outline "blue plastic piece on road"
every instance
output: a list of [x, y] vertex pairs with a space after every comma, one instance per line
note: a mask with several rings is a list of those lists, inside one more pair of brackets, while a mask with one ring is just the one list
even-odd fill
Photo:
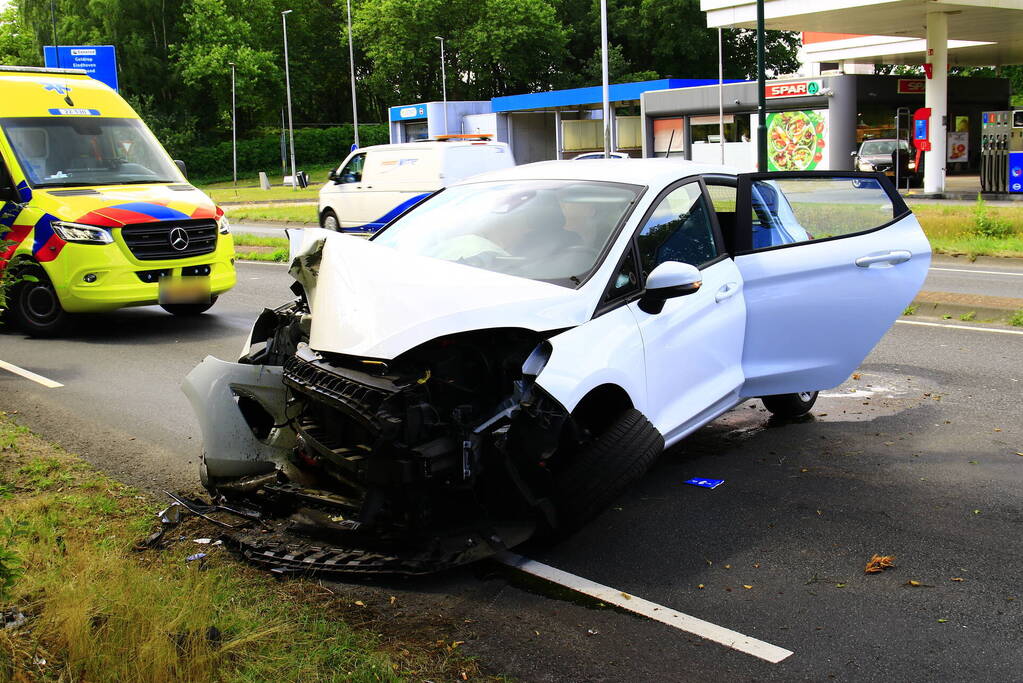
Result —
[[713, 489], [724, 483], [724, 480], [703, 478], [693, 478], [683, 483], [701, 487]]

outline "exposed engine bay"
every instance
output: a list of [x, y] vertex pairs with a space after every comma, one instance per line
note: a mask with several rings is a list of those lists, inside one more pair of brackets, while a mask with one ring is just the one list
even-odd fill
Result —
[[[565, 435], [566, 410], [536, 384], [530, 367], [538, 367], [549, 348], [541, 334], [522, 329], [496, 329], [468, 332], [432, 340], [388, 361], [316, 352], [308, 346], [309, 312], [305, 297], [259, 316], [246, 353], [236, 365], [209, 359], [203, 364], [235, 365], [244, 369], [228, 382], [232, 405], [244, 421], [254, 459], [230, 464], [238, 476], [226, 476], [215, 449], [237, 445], [237, 438], [218, 439], [212, 434], [223, 429], [225, 421], [211, 415], [205, 422], [204, 485], [214, 494], [259, 510], [271, 528], [229, 534], [250, 559], [275, 566], [338, 571], [420, 573], [474, 560], [522, 542], [540, 526], [552, 528], [559, 524], [550, 496], [555, 484], [548, 463]], [[203, 382], [201, 364], [185, 388], [191, 397]], [[258, 383], [246, 382], [243, 375], [257, 370]]]

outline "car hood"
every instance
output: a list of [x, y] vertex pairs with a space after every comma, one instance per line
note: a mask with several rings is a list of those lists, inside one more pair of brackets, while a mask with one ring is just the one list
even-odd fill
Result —
[[576, 326], [591, 318], [592, 307], [580, 290], [487, 271], [446, 261], [405, 253], [355, 237], [330, 233], [297, 258], [292, 268], [293, 275], [301, 262], [311, 265], [312, 278], [295, 275], [306, 287], [312, 314], [309, 345], [317, 351], [389, 360], [414, 347], [438, 337], [475, 330], [507, 327], [528, 329], [539, 332]]
[[169, 220], [203, 219], [214, 218], [217, 214], [217, 208], [211, 199], [202, 192], [184, 183], [174, 184], [132, 185], [35, 189], [32, 198], [34, 206], [60, 219], [104, 227], [116, 228], [129, 224]]

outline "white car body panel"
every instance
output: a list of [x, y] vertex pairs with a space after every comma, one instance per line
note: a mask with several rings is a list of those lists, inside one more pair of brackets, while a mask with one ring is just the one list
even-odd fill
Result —
[[327, 234], [312, 309], [310, 345], [314, 350], [388, 360], [425, 342], [454, 333], [493, 328], [514, 327], [540, 331], [571, 327], [587, 322], [595, 305], [591, 294], [565, 287], [501, 274], [451, 262], [409, 254], [350, 236]]
[[646, 369], [643, 346], [632, 309], [627, 306], [620, 306], [584, 324], [548, 339], [553, 348], [550, 360], [535, 381], [571, 413], [588, 392], [605, 384], [617, 385], [626, 392], [636, 409], [646, 412]]
[[[743, 277], [747, 315], [742, 368], [746, 379], [741, 392], [743, 398], [829, 389], [843, 382], [858, 366], [912, 300], [925, 279], [930, 263], [930, 246], [915, 217], [911, 215], [887, 227], [863, 234], [740, 255], [734, 260]], [[885, 253], [903, 249], [912, 255], [908, 261], [894, 265], [882, 262], [864, 268], [854, 264], [857, 258]]]
[[724, 259], [701, 270], [702, 285], [698, 292], [666, 301], [662, 311], [655, 314], [644, 313], [636, 301], [629, 305], [637, 321], [645, 353], [647, 383], [646, 416], [667, 439], [673, 431], [688, 425], [710, 405], [727, 398], [734, 405], [743, 381], [741, 362], [746, 315], [741, 289], [742, 277], [732, 259]]

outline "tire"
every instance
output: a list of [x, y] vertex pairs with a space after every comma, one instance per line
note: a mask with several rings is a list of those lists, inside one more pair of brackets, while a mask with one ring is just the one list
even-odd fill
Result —
[[62, 307], [54, 287], [41, 267], [37, 266], [30, 266], [25, 268], [20, 268], [13, 273], [14, 284], [9, 295], [10, 316], [17, 327], [27, 334], [34, 337], [57, 337], [68, 329], [72, 318]]
[[184, 304], [160, 304], [161, 308], [170, 313], [176, 316], [188, 317], [200, 315], [210, 309], [217, 302], [217, 297], [212, 297], [208, 303]]
[[322, 228], [336, 232], [340, 231], [340, 223], [334, 211], [328, 208], [321, 215], [320, 222]]
[[554, 502], [559, 512], [559, 530], [568, 531], [577, 528], [608, 506], [632, 483], [639, 479], [663, 450], [664, 439], [642, 413], [634, 409], [627, 409], [598, 437], [584, 446], [569, 465], [554, 477]]
[[804, 416], [809, 413], [816, 401], [819, 392], [814, 391], [761, 397], [763, 404], [774, 416], [785, 419], [792, 419]]

